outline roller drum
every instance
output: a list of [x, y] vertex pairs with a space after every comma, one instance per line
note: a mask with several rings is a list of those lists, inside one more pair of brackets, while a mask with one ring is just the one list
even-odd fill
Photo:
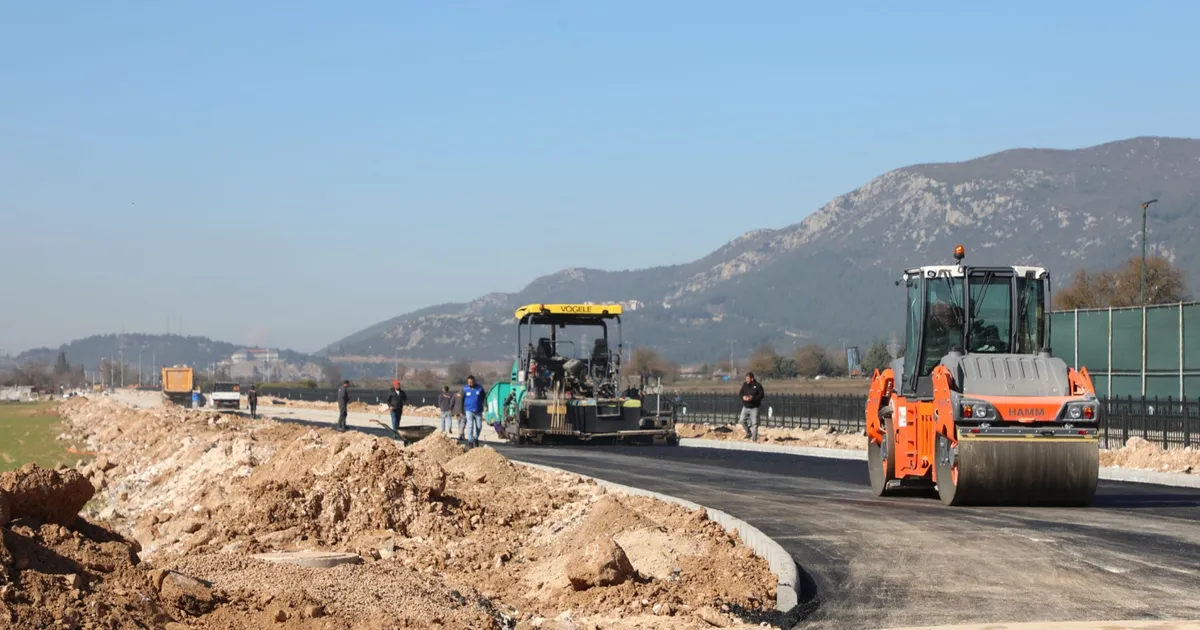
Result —
[[1039, 505], [1090, 506], [1097, 487], [1099, 475], [1099, 450], [1097, 441], [1042, 440], [1038, 439], [1008, 440], [965, 439], [959, 441], [957, 453], [957, 475], [956, 481], [943, 454], [950, 444], [943, 438], [939, 438], [938, 479], [944, 502], [953, 505]]

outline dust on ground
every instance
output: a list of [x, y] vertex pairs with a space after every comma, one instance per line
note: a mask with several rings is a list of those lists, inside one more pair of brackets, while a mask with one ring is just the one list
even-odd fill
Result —
[[[439, 432], [407, 448], [393, 441], [355, 432], [343, 433], [179, 408], [134, 410], [109, 400], [72, 400], [63, 404], [63, 414], [98, 457], [74, 471], [24, 470], [19, 479], [0, 478], [0, 505], [13, 519], [4, 530], [0, 627], [57, 627], [273, 628], [647, 628], [758, 627], [738, 621], [730, 611], [773, 609], [776, 581], [764, 562], [701, 511], [613, 492], [579, 476], [520, 467], [486, 446], [467, 451]], [[266, 562], [254, 554], [297, 550], [343, 551], [358, 554], [360, 562], [321, 569]]]
[[[866, 450], [866, 441], [861, 432], [849, 433], [839, 432], [836, 427], [825, 427], [813, 429], [764, 427], [760, 425], [758, 429], [759, 442], [772, 444], [860, 450]], [[678, 437], [751, 442], [745, 435], [745, 429], [739, 425], [731, 424], [712, 425], [685, 423], [675, 425]]]

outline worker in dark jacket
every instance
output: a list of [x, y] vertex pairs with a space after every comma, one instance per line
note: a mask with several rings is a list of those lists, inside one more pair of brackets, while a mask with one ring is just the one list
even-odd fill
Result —
[[739, 418], [739, 422], [745, 431], [745, 437], [753, 441], [757, 441], [758, 435], [758, 411], [765, 393], [762, 385], [755, 380], [754, 374], [747, 372], [744, 383], [740, 390], [740, 395], [743, 407]]
[[407, 395], [401, 387], [399, 380], [395, 380], [387, 398], [387, 404], [391, 414], [392, 426], [393, 430], [398, 430], [401, 419], [403, 407], [407, 402]]
[[458, 427], [458, 438], [461, 442], [464, 438], [466, 423], [463, 410], [463, 399], [462, 392], [460, 391], [455, 393], [452, 402], [451, 413]]
[[347, 415], [349, 399], [349, 395], [348, 390], [350, 382], [346, 379], [337, 391], [337, 401], [339, 412], [336, 429], [337, 431], [342, 432], [346, 430]]
[[444, 386], [438, 401], [441, 423], [441, 431], [449, 436], [453, 432], [453, 424], [452, 415], [454, 404], [454, 397], [451, 393], [448, 386]]
[[256, 410], [258, 402], [258, 393], [255, 386], [253, 384], [247, 394], [247, 401], [249, 406], [252, 419], [256, 419], [257, 417]]

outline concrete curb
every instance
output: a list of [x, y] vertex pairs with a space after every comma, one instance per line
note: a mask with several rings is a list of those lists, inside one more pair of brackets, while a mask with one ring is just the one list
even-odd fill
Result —
[[1200, 475], [1195, 474], [1173, 473], [1146, 470], [1111, 467], [1102, 467], [1100, 471], [1100, 479], [1134, 483], [1149, 484], [1200, 489]]
[[[812, 447], [789, 446], [691, 438], [680, 439], [680, 447], [734, 450], [796, 455], [837, 459], [867, 461], [866, 451]], [[1146, 470], [1111, 467], [1101, 467], [1099, 475], [1100, 479], [1104, 480], [1200, 489], [1200, 475], [1181, 473], [1171, 473]]]
[[756, 555], [765, 559], [771, 570], [777, 577], [777, 596], [776, 609], [783, 612], [788, 612], [797, 605], [799, 599], [797, 587], [799, 574], [794, 560], [778, 543], [751, 525], [725, 512], [704, 506], [679, 498], [639, 488], [623, 485], [557, 468], [543, 465], [511, 460], [517, 464], [544, 471], [570, 474], [594, 481], [605, 488], [628, 494], [650, 497], [683, 506], [692, 510], [705, 509], [709, 518], [722, 526], [731, 533], [736, 529], [744, 543], [753, 550]]

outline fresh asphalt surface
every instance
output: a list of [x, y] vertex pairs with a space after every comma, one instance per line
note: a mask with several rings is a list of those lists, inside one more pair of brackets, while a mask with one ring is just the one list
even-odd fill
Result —
[[865, 462], [780, 454], [684, 447], [614, 446], [520, 446], [489, 444], [511, 459], [552, 466], [611, 481], [668, 494], [728, 512], [756, 526], [790, 552], [801, 568], [804, 611], [811, 611], [798, 627], [867, 628], [985, 622], [1200, 619], [1200, 490], [1102, 481], [1092, 508], [947, 508], [929, 494], [880, 499], [871, 495]]

